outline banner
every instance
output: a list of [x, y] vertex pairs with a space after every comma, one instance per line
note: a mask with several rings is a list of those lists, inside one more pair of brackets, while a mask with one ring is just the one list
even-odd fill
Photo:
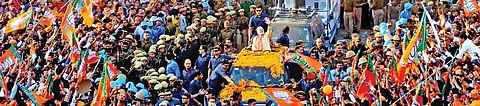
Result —
[[476, 0], [460, 0], [461, 5], [463, 8], [466, 16], [468, 17], [474, 13], [480, 10], [480, 8]]
[[272, 97], [279, 106], [304, 106], [301, 102], [300, 104], [300, 100], [294, 97], [291, 92], [282, 88], [265, 88], [264, 90]]

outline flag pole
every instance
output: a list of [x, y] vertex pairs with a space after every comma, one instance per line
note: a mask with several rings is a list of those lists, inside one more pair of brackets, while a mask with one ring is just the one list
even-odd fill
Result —
[[424, 5], [425, 1], [421, 1], [423, 2], [421, 3], [423, 8], [426, 13], [427, 19], [428, 19], [430, 23], [430, 27], [431, 27], [433, 31], [435, 36], [435, 40], [437, 41], [437, 45], [435, 46], [439, 47], [436, 49], [440, 51], [441, 52], [442, 52], [444, 51], [440, 48], [442, 48], [442, 44], [437, 30], [434, 23], [435, 22], [431, 17], [428, 11], [427, 11], [425, 6]]
[[[101, 59], [100, 57], [95, 67], [94, 68], [93, 72], [94, 74], [97, 70], [95, 69], [97, 69], [99, 64], [101, 60]], [[105, 71], [104, 69], [103, 71]]]

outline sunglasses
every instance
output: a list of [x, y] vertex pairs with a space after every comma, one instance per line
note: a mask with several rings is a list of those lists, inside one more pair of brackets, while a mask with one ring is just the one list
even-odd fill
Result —
[[256, 10], [254, 11], [260, 12], [263, 10]]

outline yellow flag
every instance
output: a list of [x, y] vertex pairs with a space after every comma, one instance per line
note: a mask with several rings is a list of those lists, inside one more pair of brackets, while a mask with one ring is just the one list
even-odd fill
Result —
[[27, 24], [28, 26], [28, 21], [29, 21], [31, 17], [33, 12], [32, 9], [29, 9], [29, 10], [8, 21], [8, 22], [4, 30], [4, 33], [8, 33], [18, 30], [26, 28]]

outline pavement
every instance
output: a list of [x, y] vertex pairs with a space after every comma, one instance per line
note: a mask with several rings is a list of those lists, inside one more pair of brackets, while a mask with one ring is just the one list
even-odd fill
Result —
[[[336, 37], [334, 38], [334, 42], [332, 42], [332, 46], [333, 45], [339, 40], [344, 40], [348, 42], [352, 41], [351, 40], [350, 35], [352, 34], [348, 34], [345, 30], [344, 28], [341, 28], [337, 29]], [[366, 43], [366, 39], [369, 35], [370, 34], [372, 33], [372, 30], [370, 29], [361, 29], [361, 30], [358, 34], [360, 35], [362, 43], [364, 44]], [[366, 35], [365, 36], [365, 32], [367, 32], [368, 35]]]

